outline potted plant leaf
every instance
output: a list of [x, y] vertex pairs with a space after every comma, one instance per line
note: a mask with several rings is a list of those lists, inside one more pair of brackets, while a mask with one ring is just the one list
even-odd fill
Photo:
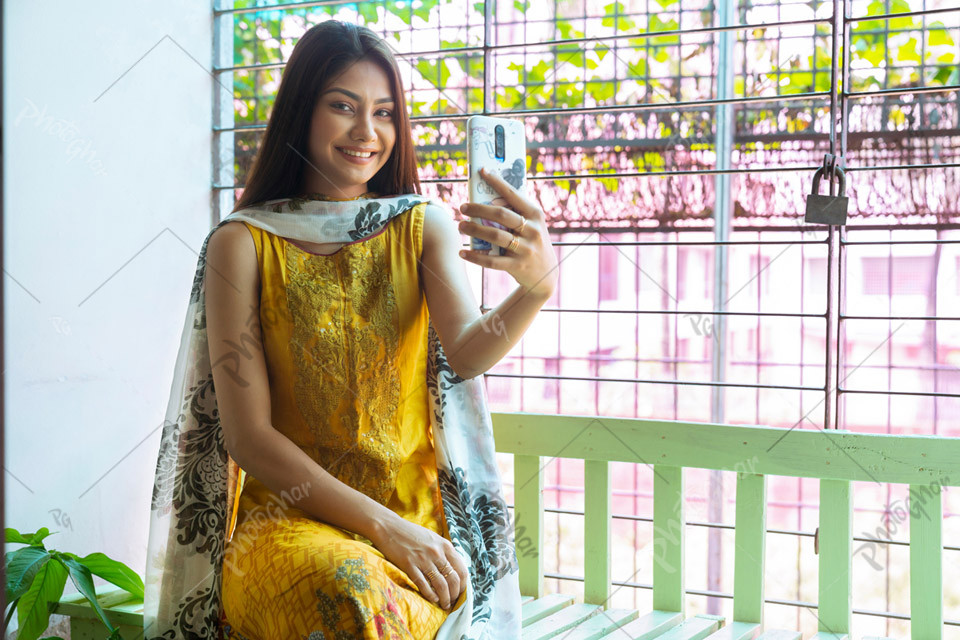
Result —
[[108, 640], [120, 640], [119, 630], [110, 623], [97, 599], [92, 577], [96, 575], [142, 599], [144, 594], [144, 584], [139, 575], [123, 563], [112, 559], [102, 553], [93, 553], [81, 558], [74, 554], [46, 548], [43, 541], [51, 533], [44, 527], [33, 533], [23, 534], [12, 528], [6, 528], [5, 537], [7, 543], [21, 543], [29, 546], [6, 553], [6, 600], [9, 610], [5, 617], [3, 629], [4, 636], [15, 609], [18, 617], [19, 640], [37, 640], [49, 624], [51, 605], [56, 605], [61, 600], [68, 575], [79, 591], [86, 599], [110, 633]]

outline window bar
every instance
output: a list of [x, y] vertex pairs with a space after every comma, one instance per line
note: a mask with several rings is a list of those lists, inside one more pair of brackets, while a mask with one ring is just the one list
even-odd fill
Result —
[[[726, 381], [727, 297], [727, 283], [729, 275], [729, 255], [728, 244], [730, 240], [732, 199], [731, 176], [728, 172], [715, 175], [714, 238], [718, 244], [714, 246], [713, 265], [713, 310], [721, 314], [713, 317], [714, 336], [711, 342], [711, 378], [720, 381]], [[719, 31], [717, 37], [717, 50], [716, 97], [722, 100], [734, 99], [734, 42], [736, 34], [729, 31]], [[716, 155], [717, 169], [730, 170], [735, 126], [732, 106], [727, 103], [715, 106], [716, 130]], [[722, 537], [719, 530], [711, 530], [708, 539], [708, 588], [719, 589], [722, 567]], [[718, 471], [711, 471], [709, 517], [715, 521], [723, 520], [723, 473]], [[711, 387], [711, 421], [718, 424], [725, 421], [725, 404], [726, 388]], [[715, 11], [717, 26], [726, 27], [735, 22], [733, 2], [720, 2]], [[708, 613], [719, 614], [721, 604], [718, 599], [709, 598]]]
[[[212, 146], [213, 158], [213, 175], [215, 184], [234, 185], [228, 190], [212, 189], [211, 227], [216, 226], [224, 215], [232, 211], [235, 200], [236, 179], [234, 171], [235, 135], [232, 131], [225, 131], [216, 136]], [[215, 128], [232, 128], [235, 123], [235, 110], [233, 98], [233, 72], [227, 72], [217, 76], [212, 84], [213, 96], [213, 123]], [[234, 28], [234, 20], [233, 15], [215, 12], [213, 22], [213, 43], [214, 67], [223, 63], [233, 64]], [[228, 8], [233, 6], [233, 0], [219, 0], [222, 5]], [[229, 86], [229, 96], [224, 88]]]

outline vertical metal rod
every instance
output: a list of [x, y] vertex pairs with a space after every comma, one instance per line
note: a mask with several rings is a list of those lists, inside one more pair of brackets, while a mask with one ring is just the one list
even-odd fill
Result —
[[[717, 98], [723, 100], [734, 98], [734, 32], [723, 31], [717, 34]], [[724, 173], [715, 175], [714, 235], [716, 241], [725, 242], [729, 240], [731, 228], [731, 174]], [[716, 155], [717, 169], [729, 170], [731, 164], [734, 130], [732, 105], [722, 104], [715, 107], [716, 127]], [[713, 307], [715, 311], [726, 311], [729, 258], [729, 245], [722, 244], [714, 246]], [[711, 373], [713, 381], [724, 382], [726, 371], [726, 334], [727, 318], [724, 314], [713, 317], [714, 334], [711, 343]], [[708, 534], [708, 589], [720, 592], [723, 570], [722, 547], [722, 531], [712, 527]], [[711, 470], [708, 509], [709, 516], [712, 522], [723, 522], [723, 473]], [[711, 390], [711, 421], [718, 424], [725, 422], [725, 388], [713, 386]], [[717, 26], [725, 27], [735, 24], [734, 0], [722, 0], [717, 4]], [[707, 613], [720, 614], [722, 603], [716, 598], [708, 598]]]
[[[842, 346], [838, 333], [839, 326], [841, 257], [842, 249], [840, 238], [842, 230], [831, 224], [828, 231], [826, 332], [825, 339], [824, 429], [837, 428], [834, 420], [836, 387], [839, 376], [840, 353]], [[830, 154], [836, 156], [838, 152], [837, 115], [840, 110], [839, 87], [844, 65], [838, 64], [840, 52], [841, 37], [845, 31], [844, 10], [845, 0], [834, 0], [831, 41], [830, 139]], [[829, 193], [834, 193], [832, 175], [831, 177]], [[837, 354], [834, 358], [833, 342], [836, 342]]]
[[[835, 380], [837, 389], [835, 403], [834, 427], [838, 429], [844, 424], [841, 393], [841, 372], [845, 364], [845, 327], [842, 319], [846, 312], [846, 270], [847, 254], [845, 248], [846, 228], [842, 225], [838, 230], [838, 251], [837, 290], [838, 294], [837, 305], [838, 310], [837, 327], [837, 347]], [[840, 132], [839, 149], [839, 157], [846, 158], [847, 148], [849, 116], [849, 91], [850, 73], [849, 58], [851, 35], [848, 27], [851, 16], [851, 3], [846, 0], [835, 0], [840, 4], [843, 16], [842, 25], [842, 34], [843, 46], [841, 56], [841, 85], [839, 89]]]
[[[212, 147], [213, 184], [211, 186], [211, 227], [219, 223], [223, 215], [233, 210], [236, 192], [232, 189], [215, 189], [214, 185], [233, 185], [236, 179], [234, 169], [235, 131], [220, 131], [214, 134], [214, 143]], [[212, 119], [215, 129], [234, 127], [233, 82], [233, 72], [223, 72], [217, 76], [212, 84]], [[229, 66], [233, 64], [233, 34], [235, 13], [223, 13], [219, 14], [213, 11], [213, 33], [212, 68]], [[233, 0], [211, 0], [213, 9], [233, 9]], [[229, 94], [223, 87], [230, 88]]]
[[833, 13], [831, 41], [831, 81], [830, 104], [830, 154], [837, 155], [837, 117], [839, 102], [838, 94], [839, 76], [841, 71], [838, 67], [838, 60], [841, 38], [841, 33], [843, 29], [843, 0], [833, 0]]
[[491, 108], [492, 102], [490, 92], [492, 89], [492, 51], [490, 48], [493, 43], [493, 12], [494, 2], [489, 0], [484, 3], [484, 41], [483, 62], [484, 66], [483, 71], [483, 115], [491, 114]]

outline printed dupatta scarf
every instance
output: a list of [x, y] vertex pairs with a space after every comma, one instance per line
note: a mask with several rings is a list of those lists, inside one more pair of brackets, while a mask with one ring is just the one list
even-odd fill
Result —
[[[151, 505], [144, 601], [144, 639], [221, 639], [221, 572], [225, 547], [233, 533], [240, 468], [227, 453], [219, 420], [206, 332], [204, 284], [206, 246], [212, 232], [226, 222], [241, 220], [280, 236], [311, 243], [352, 242], [378, 232], [390, 219], [425, 201], [429, 207], [442, 207], [418, 194], [353, 200], [281, 199], [233, 212], [209, 232], [200, 251], [175, 368], [171, 393], [163, 426]], [[492, 426], [481, 376], [463, 380], [449, 367], [432, 320], [428, 326], [429, 347], [426, 377], [442, 504], [452, 542], [471, 570], [464, 604], [450, 612], [436, 635], [436, 640], [513, 640], [520, 637], [521, 621], [518, 568], [510, 516], [507, 510], [496, 460]]]

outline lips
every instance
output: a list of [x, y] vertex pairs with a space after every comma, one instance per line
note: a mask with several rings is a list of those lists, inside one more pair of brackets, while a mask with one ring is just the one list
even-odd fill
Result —
[[376, 150], [341, 147], [337, 148], [346, 155], [360, 159], [364, 159], [372, 157], [376, 154]]

